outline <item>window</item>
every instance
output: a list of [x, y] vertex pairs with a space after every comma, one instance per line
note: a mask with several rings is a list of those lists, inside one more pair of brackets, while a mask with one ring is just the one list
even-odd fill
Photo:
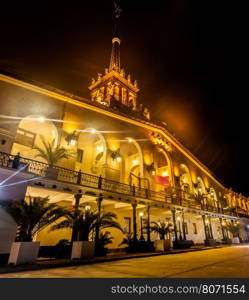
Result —
[[188, 234], [188, 229], [187, 224], [188, 223], [184, 222], [184, 228], [185, 234]]
[[194, 234], [195, 234], [199, 233], [197, 231], [197, 227], [196, 223], [193, 223], [193, 230]]
[[34, 144], [35, 136], [35, 134], [26, 130], [18, 128], [17, 131], [16, 135], [15, 142], [16, 143], [32, 148]]
[[129, 217], [124, 217], [124, 233], [126, 234], [130, 234], [131, 232], [131, 218]]
[[81, 149], [77, 149], [77, 157], [76, 161], [80, 163], [82, 163], [83, 159], [83, 155], [84, 151]]

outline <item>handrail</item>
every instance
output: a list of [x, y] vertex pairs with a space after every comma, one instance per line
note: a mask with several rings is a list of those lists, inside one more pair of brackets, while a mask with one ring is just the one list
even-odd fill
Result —
[[[134, 185], [130, 185], [98, 176], [57, 166], [51, 167], [48, 164], [31, 159], [22, 157], [19, 157], [18, 162], [21, 167], [26, 166], [23, 171], [38, 175], [42, 177], [49, 177], [50, 172], [52, 172], [55, 179], [61, 181], [99, 189], [105, 191], [109, 191], [131, 196], [157, 201], [162, 201], [164, 202], [194, 209], [199, 209], [211, 212], [224, 214], [233, 216], [246, 215], [248, 216], [248, 212], [238, 207], [235, 212], [227, 211], [222, 207], [216, 207], [202, 202], [204, 201], [197, 201], [194, 195], [177, 188], [171, 188], [167, 191], [159, 191], [159, 192], [139, 187]], [[13, 163], [15, 155], [4, 152], [0, 152], [0, 166], [11, 168], [15, 167]]]

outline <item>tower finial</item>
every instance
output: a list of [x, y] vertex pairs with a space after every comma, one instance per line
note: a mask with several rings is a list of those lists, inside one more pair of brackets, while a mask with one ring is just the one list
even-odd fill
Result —
[[115, 0], [113, 1], [114, 5], [114, 19], [115, 17], [114, 24], [114, 36], [112, 40], [112, 49], [110, 62], [109, 71], [114, 70], [120, 72], [120, 45], [121, 41], [119, 37], [118, 36], [118, 30], [117, 26], [118, 20], [120, 17], [122, 10], [119, 5], [119, 1], [117, 0]]

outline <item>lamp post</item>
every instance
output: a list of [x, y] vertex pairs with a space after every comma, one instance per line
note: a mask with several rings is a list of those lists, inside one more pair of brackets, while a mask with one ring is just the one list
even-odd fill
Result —
[[181, 219], [179, 215], [177, 218], [177, 220], [179, 223], [179, 228], [180, 240], [184, 239], [182, 237], [181, 224]]
[[141, 230], [140, 228], [141, 232], [140, 239], [142, 242], [144, 240], [143, 231], [143, 214], [144, 216], [143, 212], [141, 212], [139, 213], [140, 219], [140, 224]]

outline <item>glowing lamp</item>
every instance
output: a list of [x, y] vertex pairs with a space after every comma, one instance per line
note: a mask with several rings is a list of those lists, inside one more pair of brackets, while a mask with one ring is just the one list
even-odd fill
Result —
[[97, 146], [97, 151], [99, 152], [103, 152], [104, 149], [102, 145], [98, 145], [100, 146]]
[[85, 208], [86, 211], [89, 211], [91, 209], [90, 205], [86, 205]]
[[91, 129], [90, 133], [91, 132], [93, 134], [97, 133], [96, 132], [96, 129]]
[[168, 176], [168, 172], [167, 171], [163, 171], [162, 174], [163, 178], [164, 177]]
[[179, 215], [177, 218], [177, 221], [180, 221], [181, 219]]
[[156, 171], [154, 169], [152, 172], [153, 177], [154, 176], [156, 175]]
[[45, 120], [46, 119], [42, 116], [41, 115], [38, 119], [39, 122], [44, 122]]
[[209, 221], [207, 220], [204, 222], [207, 224], [209, 224]]
[[143, 217], [144, 213], [143, 215], [143, 212], [140, 212], [139, 215], [141, 217]]
[[75, 146], [76, 142], [76, 140], [75, 139], [71, 139], [70, 142], [70, 143], [71, 146]]
[[137, 165], [138, 164], [138, 160], [136, 159], [135, 158], [132, 162], [133, 165]]
[[121, 157], [117, 157], [117, 162], [119, 162], [119, 164], [122, 160], [122, 158]]
[[128, 142], [131, 143], [133, 140], [130, 138], [128, 138]]

